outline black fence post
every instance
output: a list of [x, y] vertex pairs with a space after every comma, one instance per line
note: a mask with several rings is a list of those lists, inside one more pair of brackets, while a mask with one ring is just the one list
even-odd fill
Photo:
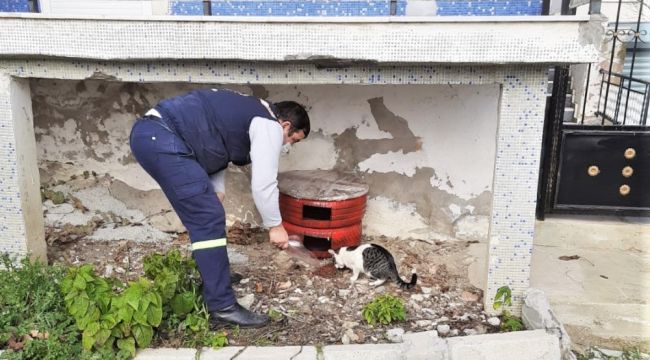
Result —
[[551, 96], [547, 103], [544, 125], [543, 141], [542, 146], [542, 155], [540, 167], [540, 175], [538, 183], [538, 201], [536, 211], [536, 218], [539, 220], [544, 220], [545, 214], [551, 211], [554, 205], [555, 183], [556, 180], [561, 148], [561, 137], [569, 75], [569, 67], [566, 65], [554, 67], [553, 89]]
[[211, 6], [211, 1], [209, 0], [203, 0], [203, 12], [205, 16], [210, 16], [212, 15]]

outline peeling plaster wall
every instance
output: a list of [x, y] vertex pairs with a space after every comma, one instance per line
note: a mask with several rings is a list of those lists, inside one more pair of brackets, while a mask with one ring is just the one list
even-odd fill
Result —
[[[356, 85], [256, 86], [228, 87], [276, 101], [290, 99], [307, 105], [312, 121], [312, 132], [307, 140], [296, 145], [289, 154], [281, 159], [281, 170], [300, 169], [335, 169], [359, 171], [370, 186], [370, 199], [364, 224], [366, 234], [433, 239], [481, 239], [487, 236], [495, 152], [497, 115], [499, 89], [498, 85], [385, 85], [363, 86]], [[111, 194], [150, 215], [168, 205], [154, 183], [129, 154], [128, 133], [138, 114], [142, 114], [159, 100], [201, 86], [192, 84], [140, 84], [109, 82], [96, 80], [80, 81], [32, 80], [31, 84], [39, 161], [44, 182], [50, 182], [86, 171], [108, 173], [120, 182], [119, 190]], [[228, 175], [226, 209], [229, 221], [238, 220], [260, 224], [250, 194], [248, 168], [231, 167]], [[169, 230], [179, 229], [178, 221], [167, 216], [160, 219], [160, 227]], [[136, 198], [148, 201], [128, 201]]]

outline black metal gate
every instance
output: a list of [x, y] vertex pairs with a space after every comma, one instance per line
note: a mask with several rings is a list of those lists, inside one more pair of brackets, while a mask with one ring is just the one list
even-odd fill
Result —
[[[581, 101], [576, 106], [571, 99], [567, 102], [567, 93], [571, 93], [571, 80], [575, 86], [576, 76], [571, 76], [570, 66], [554, 67], [552, 95], [548, 98], [543, 143], [543, 154], [539, 183], [537, 217], [542, 220], [547, 213], [616, 214], [633, 215], [650, 215], [650, 127], [647, 120], [650, 101], [650, 74], [635, 70], [641, 58], [645, 66], [650, 60], [650, 45], [645, 45], [648, 23], [642, 22], [642, 13], [649, 10], [642, 0], [632, 3], [639, 9], [635, 21], [621, 21], [621, 9], [624, 3], [628, 8], [631, 2], [619, 0], [616, 12], [616, 21], [610, 23], [603, 40], [610, 48], [609, 63], [597, 70], [588, 65], [583, 77], [584, 87]], [[567, 105], [579, 107], [577, 112], [567, 111]], [[591, 105], [592, 110], [588, 110], [588, 100], [597, 98]], [[600, 8], [600, 4], [592, 3], [593, 9]]]

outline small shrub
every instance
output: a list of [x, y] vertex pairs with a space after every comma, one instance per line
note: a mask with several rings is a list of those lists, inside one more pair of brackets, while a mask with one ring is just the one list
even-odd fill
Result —
[[372, 325], [379, 323], [386, 325], [396, 321], [404, 321], [406, 313], [404, 305], [401, 299], [388, 295], [384, 295], [377, 298], [365, 306], [362, 311], [362, 315], [367, 322]]
[[[500, 328], [502, 332], [506, 332], [519, 331], [524, 329], [524, 326], [520, 318], [511, 314], [511, 313], [503, 308], [501, 316], [501, 323]], [[511, 290], [508, 286], [501, 286], [497, 291], [493, 304], [493, 308], [497, 310], [502, 307], [511, 305], [512, 301]]]

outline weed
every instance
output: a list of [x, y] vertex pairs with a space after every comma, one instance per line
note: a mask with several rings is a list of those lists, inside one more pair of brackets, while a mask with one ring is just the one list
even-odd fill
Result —
[[72, 318], [68, 315], [58, 283], [62, 280], [66, 269], [59, 267], [48, 266], [36, 261], [31, 261], [26, 258], [19, 262], [5, 254], [0, 254], [0, 318], [0, 348], [6, 350], [0, 358], [16, 360], [21, 359], [73, 359], [80, 358], [82, 350], [78, 332]]
[[362, 315], [367, 322], [372, 325], [379, 323], [386, 325], [391, 323], [394, 321], [401, 321], [405, 320], [405, 315], [406, 313], [404, 305], [401, 299], [388, 295], [382, 295], [369, 303], [362, 309]]
[[[501, 316], [501, 323], [500, 328], [502, 332], [506, 332], [519, 331], [524, 329], [524, 326], [520, 318], [512, 314], [507, 310], [503, 309]], [[502, 307], [506, 306], [510, 306], [512, 302], [511, 289], [507, 286], [501, 286], [497, 291], [493, 304], [493, 308], [497, 310]]]
[[280, 312], [272, 308], [269, 308], [268, 313], [268, 315], [271, 320], [276, 322], [281, 320], [283, 318], [283, 314]]
[[650, 359], [650, 358], [647, 354], [643, 354], [638, 348], [627, 349], [623, 350], [622, 354], [619, 356], [608, 355], [600, 349], [593, 347], [587, 349], [584, 354], [578, 354], [577, 357], [578, 360], [590, 360], [594, 359], [607, 360], [646, 360]]

